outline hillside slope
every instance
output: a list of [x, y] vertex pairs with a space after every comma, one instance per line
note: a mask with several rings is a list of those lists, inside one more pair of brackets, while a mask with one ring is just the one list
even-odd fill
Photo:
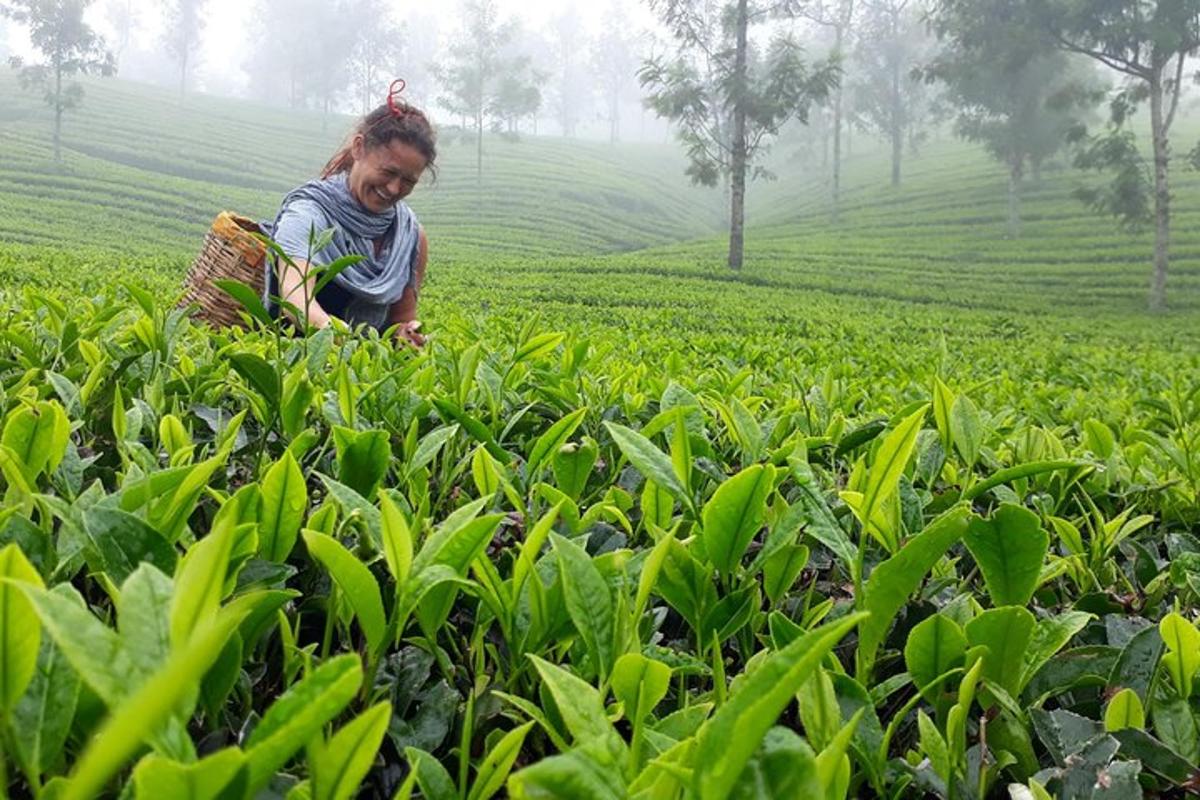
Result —
[[[0, 241], [71, 248], [94, 247], [123, 255], [192, 251], [217, 210], [228, 207], [259, 218], [271, 215], [284, 192], [315, 174], [335, 150], [353, 121], [349, 118], [289, 113], [225, 99], [178, 96], [163, 90], [115, 80], [87, 80], [84, 108], [65, 117], [62, 164], [53, 162], [50, 145], [51, 115], [39, 96], [20, 91], [12, 71], [0, 69]], [[446, 129], [437, 177], [418, 188], [410, 201], [441, 247], [540, 255], [628, 250], [710, 234], [717, 229], [716, 194], [688, 192], [681, 154], [673, 146], [610, 145], [531, 137], [516, 140], [488, 135], [481, 192], [477, 189], [474, 144], [457, 139]]]

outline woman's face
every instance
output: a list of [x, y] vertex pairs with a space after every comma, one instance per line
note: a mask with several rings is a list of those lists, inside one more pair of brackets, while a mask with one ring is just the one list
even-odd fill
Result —
[[367, 147], [361, 134], [352, 143], [353, 164], [348, 175], [348, 187], [353, 197], [370, 211], [378, 214], [385, 213], [401, 200], [409, 195], [419, 180], [426, 166], [424, 155], [410, 145], [394, 140], [386, 145]]

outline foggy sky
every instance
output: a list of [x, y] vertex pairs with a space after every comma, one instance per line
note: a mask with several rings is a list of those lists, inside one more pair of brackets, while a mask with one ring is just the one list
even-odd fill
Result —
[[[220, 94], [236, 93], [248, 80], [242, 69], [245, 54], [258, 32], [246, 28], [254, 5], [252, 0], [207, 0], [204, 15], [206, 22], [192, 85], [195, 89]], [[496, 0], [503, 16], [517, 16], [528, 30], [546, 29], [553, 17], [574, 6], [584, 20], [589, 34], [598, 33], [601, 19], [614, 0], [579, 2], [572, 0]], [[139, 25], [130, 43], [128, 69], [122, 69], [123, 77], [145, 81], [138, 56], [161, 55], [163, 22], [161, 4], [158, 0], [134, 0]], [[402, 23], [407, 12], [436, 19], [441, 37], [447, 39], [457, 29], [459, 4], [453, 1], [424, 4], [404, 0], [391, 3], [394, 18]], [[106, 14], [109, 4], [123, 0], [98, 0], [86, 11], [86, 19], [93, 28], [104, 36], [109, 47], [115, 50], [115, 36]], [[632, 31], [655, 27], [655, 17], [641, 0], [620, 0], [620, 4], [628, 12]], [[10, 52], [28, 57], [33, 55], [25, 31], [14, 23], [6, 22]]]

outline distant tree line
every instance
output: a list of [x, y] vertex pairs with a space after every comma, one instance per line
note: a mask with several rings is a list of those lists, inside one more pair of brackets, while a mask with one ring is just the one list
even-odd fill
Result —
[[[1022, 188], [1057, 154], [1067, 152], [1074, 166], [1105, 175], [1105, 182], [1077, 190], [1079, 199], [1131, 231], [1153, 226], [1155, 237], [1149, 307], [1165, 308], [1170, 246], [1170, 133], [1186, 82], [1193, 79], [1185, 63], [1200, 50], [1200, 0], [647, 0], [671, 35], [671, 48], [643, 62], [639, 75], [648, 108], [673, 121], [689, 158], [688, 172], [695, 183], [722, 186], [730, 203], [728, 267], [742, 268], [746, 181], [771, 175], [759, 161], [774, 138], [802, 147], [827, 176], [831, 222], [840, 221], [843, 167], [855, 132], [878, 135], [891, 145], [890, 185], [901, 185], [905, 155], [915, 153], [932, 128], [948, 121], [957, 136], [979, 144], [1007, 170], [1008, 234], [1019, 236]], [[1148, 111], [1149, 142], [1134, 130], [1137, 112]], [[1199, 144], [1188, 157], [1200, 169]]]

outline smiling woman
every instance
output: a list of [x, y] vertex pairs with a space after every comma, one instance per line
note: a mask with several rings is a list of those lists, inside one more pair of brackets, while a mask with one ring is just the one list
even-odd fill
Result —
[[[398, 98], [404, 82], [394, 82], [386, 102], [361, 120], [345, 144], [325, 166], [321, 178], [298, 187], [285, 197], [269, 233], [293, 263], [267, 264], [265, 295], [273, 314], [279, 311], [277, 297], [301, 310], [309, 325], [322, 329], [334, 316], [352, 325], [365, 323], [381, 331], [398, 324], [397, 335], [418, 346], [423, 343], [416, 317], [418, 293], [424, 277], [428, 254], [428, 243], [413, 211], [403, 202], [436, 159], [436, 137], [426, 114]], [[351, 254], [363, 257], [318, 289], [318, 268]], [[332, 239], [314, 251], [315, 233], [332, 231]]]

